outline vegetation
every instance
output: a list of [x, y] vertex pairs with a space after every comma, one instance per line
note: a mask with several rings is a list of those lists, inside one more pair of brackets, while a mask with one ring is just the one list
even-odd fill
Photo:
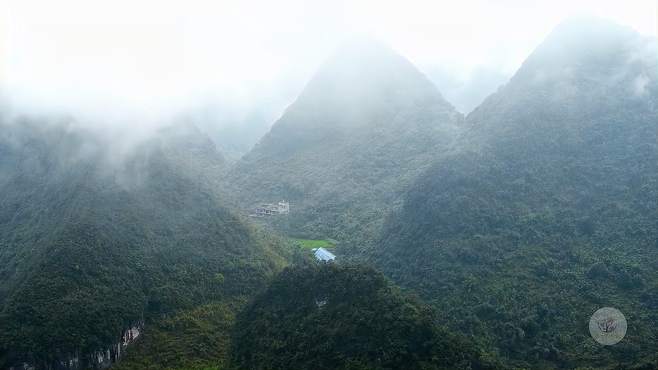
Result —
[[293, 242], [301, 247], [301, 248], [311, 250], [309, 249], [323, 248], [327, 249], [331, 249], [335, 247], [335, 241], [331, 240], [321, 239], [316, 240], [314, 239], [304, 239], [292, 238]]
[[[408, 191], [403, 209], [389, 219], [379, 248], [373, 252], [378, 265], [393, 280], [416, 291], [449, 318], [446, 322], [506, 359], [507, 366], [527, 368], [627, 368], [656, 366], [656, 286], [658, 184], [657, 111], [653, 103], [658, 97], [657, 60], [629, 57], [642, 51], [636, 34], [605, 24], [586, 25], [566, 24], [533, 53], [509, 84], [494, 95], [466, 119], [472, 129], [460, 142], [461, 151], [433, 165]], [[628, 316], [631, 328], [622, 342], [608, 349], [597, 344], [588, 336], [587, 323], [593, 312], [604, 306], [615, 306]], [[645, 95], [631, 94], [632, 82], [645, 67], [654, 71]], [[577, 38], [570, 36], [582, 27], [590, 31]], [[538, 84], [537, 75], [548, 76]]]
[[[104, 160], [104, 148], [88, 134], [56, 125], [32, 126], [26, 124], [4, 127], [0, 146], [5, 153], [3, 165], [9, 162], [2, 183], [0, 214], [0, 275], [2, 279], [0, 304], [0, 368], [23, 361], [45, 368], [59, 361], [77, 356], [86, 368], [95, 352], [110, 348], [118, 342], [124, 330], [145, 321], [147, 326], [166, 327], [167, 321], [158, 321], [182, 310], [189, 311], [214, 302], [225, 302], [260, 289], [287, 261], [280, 256], [287, 254], [278, 239], [261, 233], [230, 212], [210, 189], [215, 182], [199, 173], [196, 166], [215, 163], [220, 167], [222, 160], [212, 158], [213, 149], [202, 146], [203, 140], [193, 140], [194, 132], [176, 130], [172, 138], [167, 130], [153, 141], [141, 146], [113, 172]], [[178, 150], [188, 151], [187, 156], [177, 155]], [[206, 157], [193, 160], [191, 153]], [[199, 149], [190, 153], [188, 144]], [[91, 151], [81, 156], [79, 150]]]
[[236, 324], [233, 352], [236, 367], [246, 369], [392, 369], [398, 368], [421, 369], [494, 369], [471, 344], [437, 326], [438, 317], [429, 307], [410, 297], [403, 294], [375, 270], [363, 267], [313, 263], [305, 266], [285, 269], [265, 292], [257, 296], [239, 316]]
[[146, 335], [133, 348], [129, 348], [128, 356], [117, 365], [116, 370], [177, 369], [203, 370], [218, 369], [227, 369], [230, 356], [231, 331], [235, 318], [235, 314], [244, 304], [243, 298], [229, 303], [213, 303], [200, 306], [193, 309], [179, 312], [154, 323], [146, 329]]
[[254, 149], [240, 160], [229, 172], [227, 183], [239, 206], [243, 208], [280, 199], [290, 200], [291, 213], [285, 217], [273, 217], [266, 220], [283, 233], [309, 239], [332, 238], [341, 242], [338, 248], [346, 247], [344, 253], [355, 253], [359, 251], [355, 246], [363, 246], [373, 241], [378, 234], [385, 215], [399, 203], [401, 192], [443, 149], [447, 148], [459, 132], [462, 117], [440, 94], [432, 83], [409, 62], [384, 46], [371, 41], [360, 41], [342, 48], [315, 75], [298, 98]]
[[[210, 140], [191, 125], [172, 125], [128, 150], [114, 148], [104, 137], [68, 122], [0, 122], [0, 369], [26, 362], [40, 369], [62, 368], [63, 362], [78, 359], [81, 368], [91, 368], [98, 353], [113, 352], [125, 329], [144, 324], [143, 335], [128, 351], [118, 370], [357, 369], [658, 369], [658, 166], [658, 45], [626, 29], [599, 22], [562, 24], [526, 61], [510, 82], [464, 119], [408, 61], [375, 43], [358, 43], [344, 49], [323, 66], [298, 99], [256, 147], [230, 170]], [[592, 312], [603, 306], [614, 306], [626, 314], [630, 327], [623, 341], [612, 347], [600, 346], [589, 337], [587, 323]], [[262, 220], [290, 239], [253, 225], [230, 209], [284, 198], [291, 201], [291, 214]], [[316, 264], [309, 248], [339, 248], [340, 264]], [[354, 260], [374, 266], [351, 265]]]

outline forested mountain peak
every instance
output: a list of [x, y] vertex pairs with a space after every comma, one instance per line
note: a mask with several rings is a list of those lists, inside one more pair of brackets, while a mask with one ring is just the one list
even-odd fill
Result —
[[580, 17], [568, 19], [557, 25], [540, 45], [534, 51], [528, 58], [520, 72], [524, 72], [528, 68], [543, 66], [542, 67], [571, 65], [575, 67], [589, 60], [598, 64], [605, 64], [614, 65], [625, 59], [629, 52], [634, 52], [636, 44], [645, 39], [632, 29], [604, 19]]
[[[646, 1], [528, 2], [523, 0], [455, 2], [416, 0], [392, 2], [282, 0], [270, 4], [236, 0], [169, 3], [119, 0], [105, 6], [54, 3], [35, 12], [29, 1], [10, 1], [11, 21], [0, 25], [0, 370], [595, 370], [658, 370], [658, 42], [654, 7]], [[591, 13], [611, 18], [580, 16], [556, 22], [558, 16]]]
[[257, 289], [282, 261], [256, 234], [256, 230], [227, 208], [214, 187], [214, 179], [222, 165], [221, 158], [206, 137], [192, 127], [182, 126], [159, 130], [118, 159], [115, 147], [95, 134], [70, 124], [32, 121], [2, 125], [0, 136], [0, 277], [0, 367], [26, 363], [42, 368], [57, 367], [74, 358], [82, 368], [97, 366], [97, 354], [112, 350], [112, 358], [118, 356], [115, 350], [124, 331], [142, 322], [156, 322], [160, 316]]
[[[246, 159], [261, 151], [275, 149], [271, 147], [294, 149], [297, 145], [308, 145], [316, 135], [321, 135], [323, 139], [338, 139], [334, 134], [396, 130], [402, 133], [424, 124], [430, 129], [441, 129], [454, 132], [462, 116], [441, 95], [429, 79], [407, 60], [387, 46], [369, 38], [360, 37], [342, 45], [316, 72], [299, 96]], [[423, 120], [411, 117], [394, 117], [409, 111], [443, 116], [441, 120]]]
[[[573, 18], [558, 25], [524, 62], [506, 88], [522, 87], [528, 89], [536, 89], [535, 94], [544, 93], [542, 86], [550, 85], [554, 88], [553, 93], [560, 93], [570, 96], [577, 93], [588, 94], [597, 94], [603, 89], [618, 88], [632, 96], [639, 97], [645, 94], [656, 94], [656, 80], [658, 60], [655, 56], [658, 51], [658, 39], [643, 36], [631, 29], [606, 20], [595, 18]], [[601, 85], [598, 89], [590, 90], [596, 84]], [[626, 86], [620, 85], [628, 81]]]
[[468, 140], [473, 141], [479, 146], [505, 141], [512, 147], [529, 148], [536, 144], [532, 138], [550, 137], [555, 145], [578, 144], [585, 130], [590, 130], [593, 125], [603, 125], [607, 123], [590, 119], [593, 115], [605, 115], [618, 122], [616, 129], [624, 130], [624, 125], [633, 130], [647, 128], [646, 123], [632, 124], [638, 114], [652, 114], [656, 112], [656, 99], [658, 95], [658, 44], [656, 39], [643, 37], [631, 29], [606, 21], [594, 18], [568, 20], [557, 27], [531, 54], [508, 83], [488, 98], [467, 117], [469, 129]]
[[[300, 95], [295, 106], [304, 105], [316, 106], [324, 110], [331, 109], [344, 109], [351, 107], [353, 114], [356, 110], [365, 111], [378, 103], [394, 102], [398, 103], [405, 102], [419, 104], [427, 103], [431, 100], [441, 100], [447, 109], [451, 108], [428, 78], [423, 74], [405, 58], [386, 45], [376, 40], [365, 37], [358, 37], [341, 45], [335, 52], [319, 69]], [[370, 106], [363, 106], [363, 104], [374, 104]], [[352, 122], [358, 124], [358, 119]]]
[[238, 369], [363, 369], [376, 370], [406, 368], [411, 369], [499, 369], [497, 365], [486, 360], [474, 342], [469, 342], [437, 325], [441, 320], [440, 315], [420, 301], [403, 293], [381, 274], [371, 268], [330, 264], [292, 267], [285, 269], [264, 292], [258, 295], [237, 318], [233, 356]]
[[[591, 338], [579, 329], [600, 306], [615, 306], [639, 318], [652, 316], [657, 296], [655, 267], [658, 226], [655, 215], [658, 208], [658, 113], [655, 108], [657, 59], [633, 57], [645, 51], [640, 36], [625, 29], [596, 22], [592, 25], [578, 23], [561, 25], [527, 60], [512, 80], [467, 117], [468, 127], [451, 156], [440, 159], [408, 188], [402, 209], [390, 216], [374, 258], [394, 281], [422, 292], [423, 297], [452, 314], [454, 326], [467, 329], [511, 361], [509, 367], [534, 368], [575, 368], [579, 366], [604, 367], [613, 362], [624, 368], [657, 361], [649, 348], [656, 331], [639, 325], [634, 338], [610, 353], [591, 345]], [[590, 40], [581, 43], [568, 38]]]
[[451, 144], [462, 128], [463, 116], [444, 100], [432, 83], [407, 60], [382, 44], [361, 40], [343, 46], [318, 70], [299, 97], [254, 148], [230, 170], [229, 181], [242, 207], [283, 199], [289, 200], [294, 208], [289, 217], [288, 232], [341, 239], [367, 236], [377, 227], [385, 210], [395, 205], [402, 187]]

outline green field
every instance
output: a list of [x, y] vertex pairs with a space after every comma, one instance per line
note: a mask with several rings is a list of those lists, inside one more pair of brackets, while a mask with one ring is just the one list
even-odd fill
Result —
[[299, 246], [304, 249], [309, 249], [320, 248], [331, 249], [335, 247], [335, 242], [330, 240], [322, 239], [318, 240], [306, 239], [291, 238], [292, 241]]

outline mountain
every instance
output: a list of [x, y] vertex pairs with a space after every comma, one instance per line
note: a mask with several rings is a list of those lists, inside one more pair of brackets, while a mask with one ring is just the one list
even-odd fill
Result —
[[449, 146], [460, 130], [463, 118], [440, 94], [428, 79], [405, 59], [386, 47], [372, 40], [357, 40], [342, 47], [323, 65], [298, 97], [260, 142], [231, 169], [228, 179], [242, 208], [247, 209], [262, 202], [291, 201], [290, 216], [275, 220], [284, 231], [300, 236], [334, 238], [342, 242], [367, 241], [378, 231], [384, 215], [397, 204], [401, 189], [407, 184], [444, 149]]
[[233, 348], [233, 356], [236, 368], [247, 369], [496, 369], [494, 364], [488, 363], [473, 345], [437, 326], [438, 317], [429, 307], [402, 293], [379, 273], [368, 267], [327, 264], [311, 264], [286, 269], [273, 281], [267, 290], [257, 296], [237, 318]]
[[[658, 337], [658, 274], [658, 217], [658, 110], [658, 65], [656, 39], [645, 39], [631, 30], [604, 21], [579, 19], [566, 22], [557, 27], [523, 64], [511, 80], [466, 117], [466, 129], [452, 154], [439, 160], [408, 188], [403, 207], [389, 218], [372, 258], [385, 274], [404, 287], [414, 290], [448, 317], [451, 328], [461, 330], [508, 361], [507, 366], [525, 368], [654, 368], [658, 366], [654, 346]], [[602, 347], [591, 339], [586, 326], [592, 313], [604, 306], [617, 307], [627, 316], [630, 328], [624, 340], [613, 347]]]
[[2, 122], [0, 131], [0, 368], [25, 363], [42, 368], [69, 366], [83, 368], [103, 366], [121, 356], [120, 338], [131, 328], [142, 329], [149, 338], [149, 328], [179, 312], [214, 303], [228, 302], [256, 291], [286, 263], [274, 238], [267, 238], [228, 209], [215, 189], [217, 172], [224, 168], [224, 161], [210, 140], [193, 127], [184, 125], [162, 129], [144, 141], [127, 148], [97, 132], [66, 120], [59, 122], [28, 119], [19, 122]]

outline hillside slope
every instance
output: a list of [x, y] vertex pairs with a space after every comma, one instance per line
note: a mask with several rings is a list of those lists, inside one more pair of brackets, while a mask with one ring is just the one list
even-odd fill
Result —
[[344, 46], [322, 66], [297, 99], [253, 150], [240, 160], [230, 171], [229, 181], [238, 197], [240, 206], [246, 209], [262, 202], [274, 202], [283, 199], [291, 201], [291, 214], [278, 224], [283, 229], [299, 236], [320, 238], [329, 237], [343, 241], [369, 241], [378, 230], [384, 215], [398, 203], [401, 189], [457, 137], [463, 118], [440, 94], [427, 78], [405, 59], [377, 42], [360, 40]]
[[146, 326], [162, 317], [181, 310], [254, 292], [285, 262], [277, 253], [278, 249], [225, 207], [213, 188], [218, 180], [211, 173], [223, 168], [223, 160], [209, 140], [192, 127], [177, 127], [164, 129], [119, 158], [107, 141], [96, 134], [67, 123], [24, 122], [19, 124], [3, 124], [0, 136], [0, 324], [0, 367], [25, 362], [43, 368], [76, 358], [82, 368], [91, 367], [96, 356], [109, 350], [116, 357], [116, 345], [127, 328]]
[[[600, 20], [577, 20], [563, 23], [528, 58], [510, 82], [467, 117], [468, 132], [459, 140], [459, 152], [437, 162], [408, 189], [402, 210], [389, 218], [374, 260], [392, 280], [417, 291], [440, 310], [449, 313], [451, 326], [462, 330], [508, 359], [510, 365], [535, 368], [573, 368], [579, 366], [599, 368], [630, 368], [656, 362], [654, 345], [658, 339], [658, 278], [656, 274], [658, 255], [658, 114], [656, 103], [658, 96], [656, 41], [645, 39], [632, 31]], [[591, 314], [603, 305], [617, 307], [627, 316], [631, 329], [621, 343], [608, 349], [600, 346], [589, 337], [587, 323]]]
[[311, 265], [286, 269], [275, 279], [267, 290], [256, 297], [237, 318], [233, 353], [236, 367], [244, 369], [480, 369], [495, 369], [495, 365], [488, 363], [474, 345], [438, 327], [435, 323], [439, 317], [427, 306], [403, 294], [379, 273], [370, 268], [329, 264]]

